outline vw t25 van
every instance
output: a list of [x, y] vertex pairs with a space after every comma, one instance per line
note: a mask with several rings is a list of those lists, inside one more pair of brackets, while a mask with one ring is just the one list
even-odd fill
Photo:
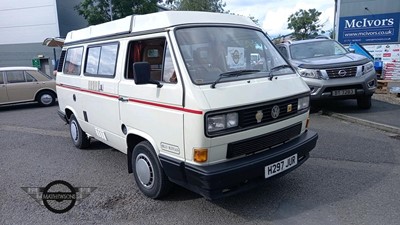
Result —
[[[59, 104], [59, 116], [68, 123], [73, 144], [78, 148], [87, 148], [90, 143], [90, 138], [94, 138], [122, 152], [127, 154], [128, 172], [132, 173], [138, 187], [149, 198], [159, 198], [168, 193], [173, 183], [187, 188], [209, 199], [230, 195], [254, 186], [270, 178], [282, 175], [298, 167], [308, 159], [309, 153], [315, 146], [318, 137], [317, 133], [308, 129], [310, 91], [308, 87], [291, 66], [281, 56], [262, 30], [247, 18], [232, 15], [200, 12], [161, 12], [152, 14], [131, 16], [118, 20], [69, 32], [66, 38], [57, 74], [57, 89]], [[255, 68], [250, 59], [253, 53], [259, 54], [263, 63]]]

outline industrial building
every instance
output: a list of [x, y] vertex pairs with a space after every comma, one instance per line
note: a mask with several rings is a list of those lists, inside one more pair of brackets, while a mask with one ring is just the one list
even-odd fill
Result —
[[11, 66], [35, 66], [41, 68], [39, 69], [48, 74], [52, 73], [56, 60], [59, 56], [61, 50], [60, 47], [50, 48], [42, 44], [45, 38], [52, 37], [65, 37], [68, 31], [85, 27], [87, 26], [87, 21], [74, 10], [74, 6], [79, 4], [81, 0], [40, 0], [36, 1], [26, 0], [13, 1], [5, 0], [0, 0], [0, 67]]

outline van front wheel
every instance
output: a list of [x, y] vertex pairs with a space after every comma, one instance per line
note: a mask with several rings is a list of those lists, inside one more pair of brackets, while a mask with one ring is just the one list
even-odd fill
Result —
[[87, 135], [81, 128], [75, 116], [73, 115], [71, 115], [69, 123], [70, 125], [70, 135], [74, 145], [78, 148], [80, 149], [84, 149], [90, 146], [90, 140]]
[[134, 178], [138, 187], [142, 193], [151, 198], [156, 199], [160, 198], [166, 195], [170, 190], [172, 185], [168, 178], [165, 174], [159, 162], [155, 152], [151, 144], [147, 141], [143, 141], [135, 146], [133, 150], [132, 159], [132, 165]]

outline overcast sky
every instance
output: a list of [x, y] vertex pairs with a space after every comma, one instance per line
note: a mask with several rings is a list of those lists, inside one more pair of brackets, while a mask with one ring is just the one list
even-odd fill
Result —
[[334, 21], [334, 0], [223, 0], [226, 4], [225, 10], [229, 10], [233, 13], [247, 16], [251, 15], [258, 19], [261, 26], [271, 37], [275, 37], [279, 35], [283, 35], [291, 33], [292, 31], [287, 29], [287, 20], [290, 15], [301, 9], [307, 10], [313, 8], [322, 13], [320, 17], [320, 23], [324, 25], [323, 30], [328, 30], [332, 29]]

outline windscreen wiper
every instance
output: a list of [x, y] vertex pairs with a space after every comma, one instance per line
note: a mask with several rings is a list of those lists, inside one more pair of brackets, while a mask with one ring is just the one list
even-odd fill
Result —
[[239, 76], [248, 74], [253, 73], [260, 72], [260, 70], [236, 70], [238, 71], [233, 71], [222, 73], [220, 74], [218, 79], [211, 84], [211, 88], [215, 88], [216, 85], [221, 79], [231, 77], [237, 77]]
[[269, 72], [269, 80], [272, 80], [273, 78], [273, 77], [272, 73], [276, 71], [278, 71], [282, 69], [289, 68], [293, 70], [293, 69], [290, 65], [286, 64], [282, 64], [284, 65], [281, 65], [271, 68]]

